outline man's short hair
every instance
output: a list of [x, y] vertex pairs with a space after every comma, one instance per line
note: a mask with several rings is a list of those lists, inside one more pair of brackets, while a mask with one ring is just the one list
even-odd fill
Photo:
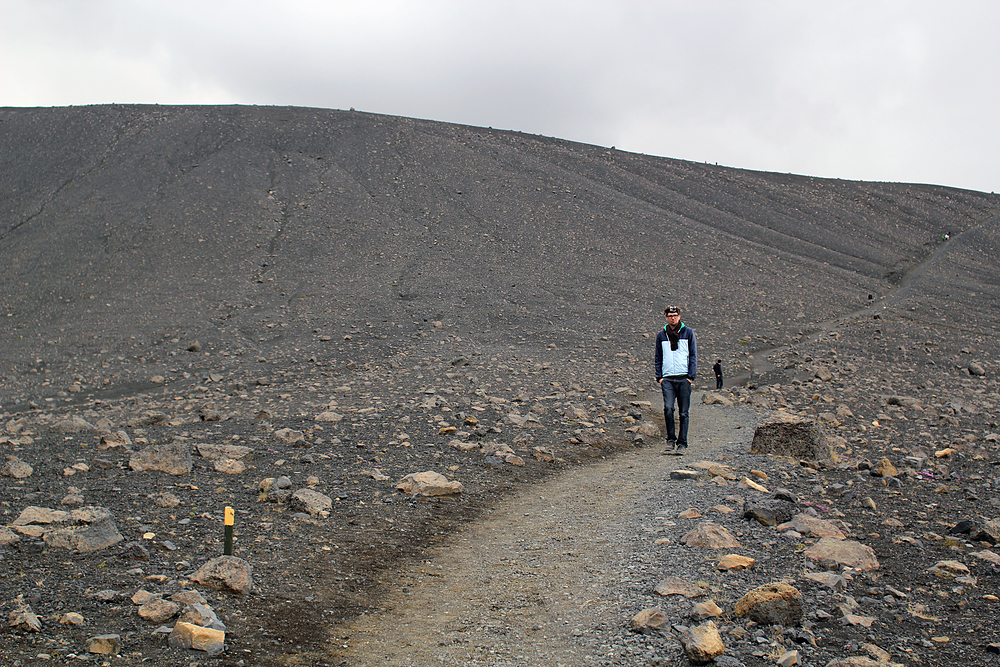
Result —
[[664, 311], [664, 315], [675, 314], [680, 314], [680, 309], [675, 306], [668, 306]]

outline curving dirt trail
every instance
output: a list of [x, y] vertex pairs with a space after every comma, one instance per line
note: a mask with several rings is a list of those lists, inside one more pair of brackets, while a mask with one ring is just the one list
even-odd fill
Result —
[[[569, 471], [520, 495], [488, 519], [460, 532], [421, 563], [401, 573], [399, 584], [379, 613], [359, 618], [349, 629], [336, 629], [331, 653], [350, 665], [386, 666], [461, 665], [592, 665], [613, 659], [615, 650], [601, 630], [618, 631], [631, 615], [618, 589], [629, 573], [623, 564], [654, 498], [662, 504], [663, 481], [684, 462], [709, 458], [714, 450], [747, 432], [733, 430], [746, 424], [747, 414], [739, 409], [701, 405], [699, 392], [693, 401], [690, 451], [684, 457], [663, 456], [661, 443], [624, 453], [611, 460]], [[677, 512], [688, 507], [683, 496], [676, 498]], [[655, 391], [647, 398], [656, 401]]]

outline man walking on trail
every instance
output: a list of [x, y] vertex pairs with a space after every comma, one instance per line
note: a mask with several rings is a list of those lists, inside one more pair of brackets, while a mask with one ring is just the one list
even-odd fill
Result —
[[716, 379], [716, 390], [719, 390], [723, 388], [723, 376], [721, 364], [721, 358], [715, 362], [713, 369]]
[[[654, 371], [656, 379], [661, 387], [664, 405], [664, 414], [668, 447], [687, 448], [688, 442], [689, 413], [691, 393], [697, 370], [697, 347], [694, 332], [681, 321], [679, 308], [670, 305], [664, 312], [667, 323], [657, 335], [655, 353]], [[674, 404], [676, 400], [679, 418], [679, 428], [675, 432], [674, 413]]]

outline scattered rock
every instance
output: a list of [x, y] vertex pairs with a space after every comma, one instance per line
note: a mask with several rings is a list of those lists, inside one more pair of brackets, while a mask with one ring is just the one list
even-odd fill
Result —
[[874, 552], [870, 547], [852, 540], [843, 540], [825, 537], [802, 553], [805, 558], [817, 561], [832, 561], [840, 565], [845, 565], [860, 571], [879, 570], [879, 564]]
[[324, 515], [330, 511], [332, 507], [332, 499], [328, 496], [310, 489], [300, 489], [292, 494], [290, 501], [291, 508], [297, 511], [305, 512], [313, 516]]
[[722, 557], [716, 567], [720, 571], [738, 571], [753, 568], [756, 563], [755, 559], [750, 557], [734, 554], [729, 554]]
[[722, 616], [724, 612], [712, 599], [706, 601], [697, 603], [693, 605], [690, 614], [691, 618], [697, 621], [701, 621], [712, 618], [716, 618]]
[[15, 530], [24, 534], [42, 538], [49, 546], [70, 549], [82, 552], [98, 551], [118, 543], [124, 539], [118, 530], [111, 514], [107, 509], [89, 506], [75, 509], [70, 512], [39, 507], [29, 506], [23, 510], [13, 524]]
[[246, 595], [251, 591], [253, 586], [252, 571], [250, 564], [239, 558], [232, 556], [220, 556], [209, 561], [190, 577], [193, 581], [209, 588]]
[[168, 643], [171, 647], [204, 651], [210, 655], [219, 655], [225, 650], [225, 632], [220, 630], [184, 622], [178, 622], [168, 636]]
[[668, 623], [668, 618], [664, 613], [660, 607], [653, 607], [642, 610], [630, 619], [630, 626], [633, 631], [643, 634], [664, 629]]
[[273, 435], [278, 442], [286, 444], [293, 444], [304, 440], [304, 433], [301, 431], [295, 430], [288, 428], [283, 428], [275, 431]]
[[0, 475], [17, 479], [25, 479], [31, 476], [33, 472], [32, 466], [18, 458], [10, 455], [0, 468]]
[[748, 520], [755, 520], [763, 526], [777, 526], [791, 520], [794, 506], [790, 503], [771, 498], [757, 498], [748, 499], [744, 507], [744, 518]]
[[690, 662], [697, 665], [706, 664], [726, 651], [717, 627], [713, 621], [707, 621], [706, 623], [692, 627], [679, 636], [686, 655]]
[[397, 490], [410, 495], [419, 495], [428, 497], [458, 495], [465, 489], [459, 481], [449, 481], [444, 475], [431, 471], [417, 473], [410, 473], [397, 483]]
[[802, 619], [802, 597], [800, 591], [784, 582], [774, 582], [755, 588], [743, 596], [735, 605], [734, 612], [739, 617], [748, 617], [759, 624], [790, 626], [795, 625]]
[[90, 638], [87, 643], [87, 649], [89, 653], [103, 655], [117, 655], [121, 649], [121, 637], [117, 634], [106, 634]]
[[871, 471], [871, 475], [878, 477], [895, 477], [898, 475], [898, 471], [888, 458], [882, 457]]
[[162, 623], [177, 615], [181, 606], [174, 602], [157, 598], [153, 598], [138, 607], [138, 615], [145, 620], [154, 623]]
[[695, 528], [684, 535], [680, 540], [686, 545], [692, 547], [716, 549], [722, 549], [741, 548], [739, 542], [731, 535], [727, 529], [720, 525], [706, 521], [698, 524]]
[[31, 606], [23, 600], [23, 595], [19, 595], [14, 602], [14, 610], [10, 613], [8, 618], [9, 626], [16, 630], [23, 630], [31, 632], [40, 632], [42, 627], [41, 620], [32, 610]]
[[680, 595], [686, 598], [692, 598], [704, 596], [706, 594], [704, 590], [696, 584], [685, 581], [677, 577], [668, 577], [657, 584], [654, 590], [655, 593], [664, 597], [672, 595]]
[[129, 467], [135, 471], [155, 470], [177, 476], [188, 474], [192, 471], [191, 447], [188, 443], [181, 440], [175, 440], [169, 443], [150, 446], [134, 454], [129, 461]]
[[777, 530], [781, 532], [793, 530], [804, 536], [810, 537], [821, 538], [826, 537], [841, 540], [845, 539], [845, 535], [833, 522], [808, 515], [809, 514], [800, 513], [791, 518], [790, 520], [777, 526]]
[[825, 434], [815, 421], [779, 412], [777, 415], [759, 425], [756, 430], [752, 441], [750, 451], [756, 454], [773, 454], [815, 461], [829, 461], [832, 457], [831, 449]]
[[96, 430], [94, 425], [79, 417], [72, 417], [60, 420], [52, 424], [51, 429], [52, 433], [69, 434], [75, 434], [84, 431]]

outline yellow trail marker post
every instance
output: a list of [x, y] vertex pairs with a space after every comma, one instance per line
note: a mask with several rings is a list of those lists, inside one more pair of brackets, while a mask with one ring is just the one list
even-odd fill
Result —
[[230, 507], [225, 507], [225, 524], [224, 547], [224, 555], [230, 556], [233, 555], [233, 541], [234, 519], [234, 510]]

